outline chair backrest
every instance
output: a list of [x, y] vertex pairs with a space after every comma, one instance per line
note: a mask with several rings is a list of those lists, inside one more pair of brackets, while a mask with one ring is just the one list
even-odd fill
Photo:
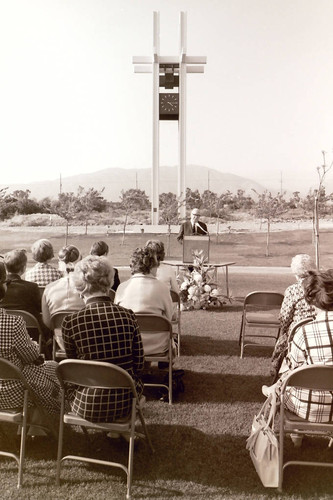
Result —
[[46, 286], [39, 286], [41, 285], [38, 286], [40, 297], [41, 299], [43, 294], [44, 293], [45, 287]]
[[175, 291], [174, 290], [170, 290], [170, 293], [173, 304], [174, 303], [180, 304], [180, 298], [179, 294]]
[[296, 332], [300, 327], [313, 321], [313, 319], [312, 317], [308, 317], [301, 320], [296, 323], [295, 324], [292, 328], [289, 334], [288, 338], [288, 342], [291, 342]]
[[62, 324], [64, 317], [65, 317], [74, 313], [78, 311], [70, 310], [60, 310], [55, 313], [51, 315], [51, 320], [52, 328], [54, 329], [56, 328], [61, 329]]
[[134, 381], [129, 373], [122, 368], [111, 363], [99, 361], [81, 360], [66, 359], [60, 362], [56, 368], [56, 373], [63, 388], [65, 383], [70, 383], [86, 387], [104, 389], [127, 388], [131, 389], [136, 398], [137, 396]]
[[153, 334], [157, 332], [169, 332], [172, 339], [172, 326], [169, 320], [163, 316], [151, 314], [143, 314], [137, 313], [139, 314], [135, 314], [137, 321], [139, 325], [140, 331], [144, 331], [148, 333], [152, 333]]
[[22, 375], [18, 367], [9, 361], [3, 358], [0, 358], [0, 379], [3, 380], [22, 380]]
[[138, 323], [143, 343], [145, 356], [164, 352], [168, 350], [173, 335], [172, 324], [167, 318], [158, 315], [140, 314], [135, 314]]
[[291, 371], [290, 375], [287, 377], [282, 386], [281, 392], [283, 392], [287, 386], [300, 387], [313, 390], [324, 391], [333, 391], [333, 365], [308, 365], [296, 369]]
[[42, 334], [41, 328], [37, 318], [30, 313], [26, 311], [22, 310], [10, 309], [6, 309], [6, 313], [9, 314], [23, 317], [24, 320], [28, 329], [33, 328], [37, 329], [40, 335]]
[[248, 305], [263, 306], [281, 306], [284, 298], [284, 294], [272, 291], [255, 291], [248, 294], [245, 298], [244, 302], [244, 306]]

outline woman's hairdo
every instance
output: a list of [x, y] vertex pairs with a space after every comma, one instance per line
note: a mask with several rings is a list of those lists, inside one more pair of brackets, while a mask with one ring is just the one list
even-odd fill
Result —
[[103, 256], [107, 255], [109, 251], [109, 247], [106, 242], [105, 242], [101, 240], [101, 241], [94, 242], [91, 248], [90, 253], [92, 255]]
[[108, 294], [114, 278], [114, 271], [107, 258], [92, 255], [88, 255], [76, 264], [73, 275], [73, 278], [76, 289], [83, 295], [86, 293], [91, 294], [100, 292], [104, 294]]
[[31, 247], [32, 254], [32, 258], [36, 261], [41, 263], [46, 262], [55, 256], [54, 255], [53, 247], [50, 241], [46, 239], [40, 239], [36, 241], [35, 241]]
[[80, 259], [81, 255], [79, 249], [73, 245], [69, 245], [60, 249], [58, 256], [59, 256], [59, 260], [60, 260], [66, 263], [73, 263]]
[[158, 240], [148, 240], [146, 243], [145, 247], [148, 248], [150, 248], [155, 252], [158, 263], [159, 262], [163, 261], [165, 256], [165, 251], [164, 244], [162, 241]]
[[309, 272], [307, 271], [311, 270], [315, 269], [315, 264], [313, 260], [309, 255], [305, 254], [298, 254], [292, 258], [291, 265], [291, 270], [296, 276], [301, 278], [305, 276]]
[[8, 272], [18, 274], [16, 273], [21, 273], [24, 269], [27, 263], [27, 254], [25, 249], [16, 249], [6, 253], [4, 256], [4, 262], [6, 266], [6, 268]]
[[310, 270], [304, 279], [303, 283], [304, 291], [305, 298], [308, 303], [313, 305], [323, 310], [333, 310], [333, 269], [330, 269], [326, 271], [320, 271]]
[[142, 248], [137, 248], [133, 253], [130, 264], [131, 272], [133, 274], [140, 273], [145, 274], [149, 274], [152, 268], [157, 266], [157, 260], [155, 252], [149, 247]]

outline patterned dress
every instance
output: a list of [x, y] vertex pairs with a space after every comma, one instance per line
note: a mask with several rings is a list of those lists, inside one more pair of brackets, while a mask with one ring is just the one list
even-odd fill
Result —
[[58, 280], [62, 277], [62, 273], [57, 269], [47, 263], [37, 263], [34, 267], [26, 271], [25, 278], [26, 281], [35, 282], [39, 286], [45, 286], [51, 282]]
[[[332, 335], [333, 327], [333, 311], [323, 311], [319, 313], [314, 321], [299, 328], [296, 332], [290, 347], [290, 350], [286, 358], [286, 362], [290, 370], [306, 365], [318, 364], [333, 365], [333, 339]], [[316, 391], [292, 387], [288, 389], [285, 401], [285, 405], [287, 409], [299, 416], [313, 422], [333, 422], [333, 396], [331, 392], [323, 391]]]
[[288, 350], [288, 338], [293, 326], [301, 320], [307, 318], [315, 318], [315, 311], [314, 307], [306, 302], [304, 295], [304, 291], [301, 280], [297, 282], [286, 289], [284, 299], [281, 308], [279, 317], [281, 330], [280, 331], [280, 335], [276, 343], [272, 357], [272, 366], [271, 375], [276, 379], [282, 362]]
[[[111, 303], [110, 297], [91, 297], [87, 302], [85, 308], [64, 318], [62, 326], [62, 332], [67, 358], [109, 362], [115, 364], [126, 370], [134, 379], [139, 398], [143, 390], [143, 384], [139, 377], [144, 365], [144, 355], [141, 336], [135, 316], [133, 312]], [[131, 392], [127, 389], [92, 389], [84, 387], [78, 387], [67, 394], [73, 412], [82, 417], [93, 422], [109, 422], [128, 415], [131, 409]]]
[[[38, 345], [31, 340], [27, 332], [25, 323], [22, 317], [7, 314], [5, 310], [0, 307], [0, 357], [6, 359], [14, 364], [20, 369], [28, 384], [32, 390], [39, 403], [48, 413], [53, 414], [59, 413], [60, 409], [60, 385], [55, 373], [56, 363], [52, 361], [47, 361], [38, 366], [33, 363], [39, 358], [39, 350]], [[0, 381], [0, 408], [5, 409], [22, 407], [24, 390], [22, 384], [18, 381]]]

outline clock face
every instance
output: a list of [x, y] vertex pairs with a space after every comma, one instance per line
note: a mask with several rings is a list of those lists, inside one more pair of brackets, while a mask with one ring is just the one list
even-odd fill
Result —
[[179, 111], [179, 94], [177, 93], [160, 93], [159, 96], [159, 108], [160, 116], [163, 117], [163, 115], [174, 115], [174, 119], [178, 119]]

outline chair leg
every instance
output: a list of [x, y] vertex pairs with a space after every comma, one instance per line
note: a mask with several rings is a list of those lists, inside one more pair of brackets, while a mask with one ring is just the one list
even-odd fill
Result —
[[130, 500], [131, 496], [131, 490], [133, 471], [134, 446], [135, 432], [136, 409], [136, 401], [137, 400], [133, 399], [132, 404], [132, 408], [131, 427], [129, 445], [128, 467], [127, 474], [127, 487], [126, 500]]
[[60, 473], [61, 463], [62, 453], [63, 441], [64, 423], [63, 418], [64, 418], [65, 396], [63, 392], [62, 396], [61, 405], [60, 418], [59, 425], [58, 446], [57, 457], [56, 478], [56, 485], [59, 486], [60, 484]]
[[141, 408], [138, 408], [137, 411], [141, 424], [143, 428], [144, 434], [148, 442], [148, 444], [152, 452], [154, 453], [155, 450], [154, 450], [146, 425]]
[[[279, 474], [278, 487], [278, 491], [282, 493], [283, 481], [283, 471], [284, 473], [283, 464], [284, 444], [284, 434], [283, 423], [280, 423], [279, 447]], [[280, 414], [280, 419], [281, 417], [281, 412]]]
[[28, 392], [26, 389], [24, 394], [23, 415], [23, 420], [22, 425], [21, 432], [20, 451], [19, 462], [18, 481], [17, 488], [21, 488], [23, 481], [23, 470], [25, 458], [25, 447], [26, 443], [27, 425], [27, 420], [28, 398]]

